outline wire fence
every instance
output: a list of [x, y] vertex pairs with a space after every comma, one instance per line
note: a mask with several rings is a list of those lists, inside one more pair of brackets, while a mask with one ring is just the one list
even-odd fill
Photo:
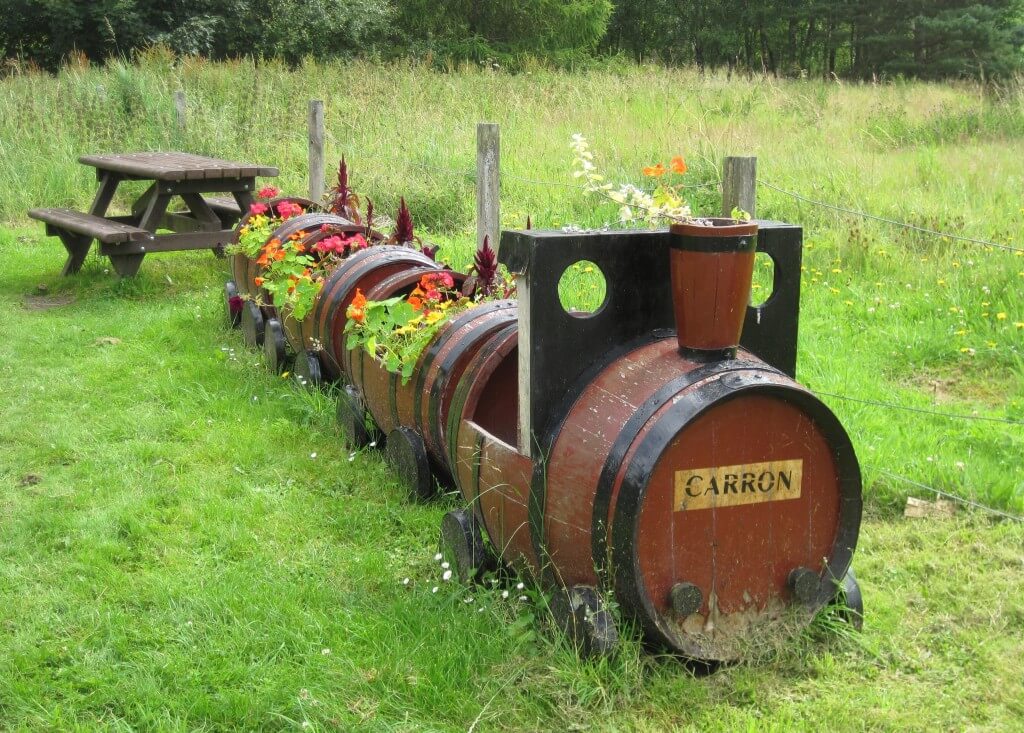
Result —
[[781, 188], [763, 180], [758, 180], [757, 184], [810, 204], [840, 212], [884, 223], [901, 228], [945, 239], [973, 244], [1018, 253], [1024, 253], [1024, 248], [1006, 244], [1002, 244], [987, 240], [940, 231], [844, 207], [813, 199], [798, 193]]
[[876, 466], [869, 466], [875, 471], [890, 478], [932, 493], [962, 505], [968, 506], [1015, 522], [1024, 522], [1024, 516], [1015, 515], [986, 505], [936, 488]]

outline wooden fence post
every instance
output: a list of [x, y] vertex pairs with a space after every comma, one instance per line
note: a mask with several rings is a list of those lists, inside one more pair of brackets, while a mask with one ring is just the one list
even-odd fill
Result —
[[496, 253], [499, 247], [500, 229], [500, 128], [497, 123], [477, 123], [477, 160], [476, 183], [477, 211], [477, 250], [482, 247], [485, 234], [489, 238], [490, 245]]
[[756, 193], [756, 157], [725, 157], [723, 164], [723, 180], [722, 187], [723, 197], [722, 216], [730, 217], [734, 208], [739, 208], [745, 211], [753, 217], [755, 216]]
[[176, 90], [174, 93], [174, 101], [177, 130], [179, 134], [184, 134], [187, 125], [186, 100], [185, 92], [182, 90]]
[[324, 141], [325, 137], [324, 118], [324, 104], [322, 100], [310, 100], [309, 104], [308, 123], [309, 179], [309, 199], [315, 202], [319, 202], [324, 193], [325, 179], [325, 170]]

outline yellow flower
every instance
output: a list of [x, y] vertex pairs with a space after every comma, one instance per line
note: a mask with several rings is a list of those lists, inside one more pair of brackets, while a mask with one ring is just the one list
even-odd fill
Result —
[[444, 312], [440, 311], [432, 311], [426, 315], [425, 319], [427, 324], [433, 324], [444, 318], [445, 316]]
[[996, 315], [997, 320], [1006, 320], [1007, 316], [1008, 315], [1004, 312], [998, 312]]
[[947, 283], [946, 282], [944, 279], [939, 279], [937, 282], [938, 285], [943, 286]]
[[1024, 330], [1024, 322], [1015, 322], [1014, 325], [1018, 330]]
[[843, 271], [839, 268], [834, 268], [830, 271], [837, 274], [842, 272]]
[[955, 330], [955, 335], [959, 336], [963, 336], [970, 332], [966, 329], [960, 329], [956, 331]]

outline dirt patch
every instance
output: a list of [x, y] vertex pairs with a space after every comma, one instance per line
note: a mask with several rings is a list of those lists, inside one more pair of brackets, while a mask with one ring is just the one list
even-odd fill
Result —
[[1015, 388], [1016, 377], [1010, 371], [994, 372], [953, 366], [946, 368], [929, 368], [921, 369], [906, 381], [910, 384], [931, 396], [933, 404], [942, 405], [975, 401], [991, 407], [999, 407], [1005, 405], [1008, 395], [1012, 394]]
[[68, 305], [74, 302], [76, 298], [74, 295], [32, 295], [26, 297], [23, 303], [23, 307], [27, 310], [32, 311], [43, 311]]

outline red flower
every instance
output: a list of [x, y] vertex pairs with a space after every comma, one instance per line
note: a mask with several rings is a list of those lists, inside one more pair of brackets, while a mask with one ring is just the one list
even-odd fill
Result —
[[229, 309], [232, 314], [241, 312], [243, 305], [243, 300], [239, 295], [230, 296], [228, 301], [229, 305]]
[[266, 214], [269, 208], [266, 204], [260, 203], [254, 203], [250, 205], [250, 213], [254, 215], [261, 215]]
[[257, 197], [261, 199], [267, 200], [275, 198], [280, 195], [280, 191], [277, 187], [271, 186], [266, 186], [257, 191]]
[[284, 220], [286, 220], [294, 216], [300, 215], [305, 212], [300, 205], [296, 203], [288, 201], [281, 201], [276, 207], [278, 215]]

